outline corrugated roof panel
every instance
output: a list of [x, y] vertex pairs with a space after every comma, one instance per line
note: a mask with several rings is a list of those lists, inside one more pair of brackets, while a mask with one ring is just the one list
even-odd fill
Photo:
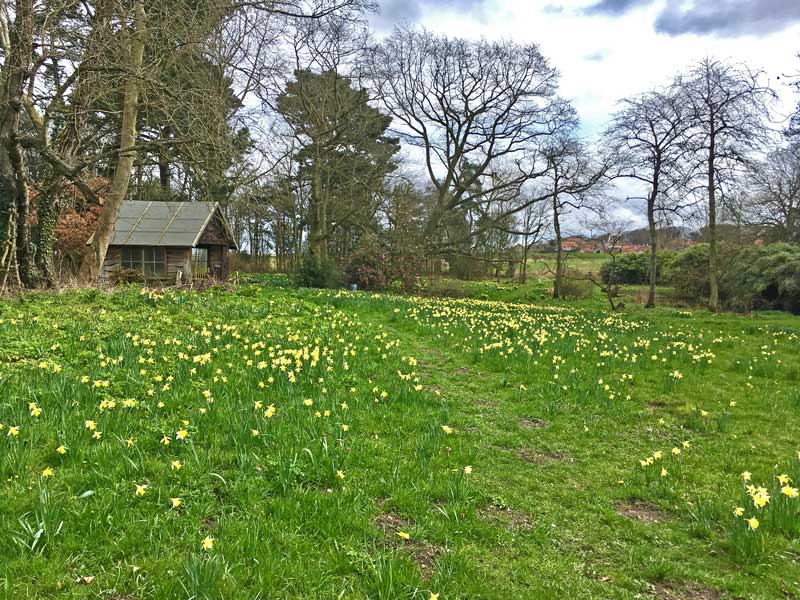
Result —
[[185, 246], [191, 246], [202, 231], [215, 209], [214, 203], [196, 202], [151, 202], [125, 201], [121, 205], [111, 245]]
[[160, 232], [145, 232], [137, 230], [128, 236], [124, 245], [161, 246], [160, 240], [161, 236]]

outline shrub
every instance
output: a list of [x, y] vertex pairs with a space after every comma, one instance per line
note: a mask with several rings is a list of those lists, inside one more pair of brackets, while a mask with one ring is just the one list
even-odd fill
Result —
[[720, 283], [729, 307], [739, 310], [749, 310], [753, 308], [774, 308], [800, 314], [800, 246], [780, 243], [759, 247], [753, 246], [747, 247], [736, 253], [731, 267]]
[[701, 303], [710, 296], [709, 256], [707, 244], [701, 244], [676, 253], [665, 267], [664, 279], [674, 287], [676, 299], [695, 303]]
[[[624, 284], [633, 285], [648, 284], [650, 275], [649, 262], [649, 252], [643, 253], [633, 253], [621, 254], [603, 264], [600, 270], [601, 278], [604, 283]], [[657, 266], [656, 280], [658, 284], [665, 283], [665, 274], [668, 270], [675, 255], [673, 252], [659, 252], [657, 256]]]
[[360, 289], [375, 291], [385, 290], [391, 280], [388, 273], [389, 265], [386, 255], [381, 249], [373, 246], [366, 246], [355, 252], [351, 257], [345, 269], [345, 277], [348, 284], [357, 284]]
[[329, 258], [324, 260], [311, 256], [307, 256], [302, 259], [295, 272], [295, 279], [298, 286], [302, 287], [325, 288], [335, 288], [340, 286], [342, 282], [342, 273], [340, 268], [336, 262]]
[[603, 264], [600, 270], [601, 278], [604, 283], [625, 284], [643, 284], [649, 282], [649, 255], [642, 253], [631, 253], [629, 254], [621, 254]]
[[567, 270], [561, 283], [560, 290], [561, 297], [565, 299], [584, 299], [592, 296], [594, 285], [591, 281], [585, 280], [579, 272]]
[[115, 285], [135, 283], [145, 283], [145, 278], [143, 273], [141, 270], [124, 267], [116, 268], [110, 271], [109, 276], [109, 281]]
[[362, 289], [373, 291], [391, 289], [397, 292], [403, 291], [408, 292], [416, 291], [420, 284], [420, 275], [423, 271], [425, 262], [421, 250], [413, 250], [400, 253], [394, 253], [376, 245], [370, 245], [362, 248], [352, 255], [345, 270], [346, 281], [351, 284], [356, 284]]
[[393, 288], [397, 288], [405, 292], [414, 292], [418, 291], [422, 284], [422, 275], [425, 269], [425, 256], [421, 247], [415, 247], [399, 252], [392, 252], [390, 256], [390, 284]]

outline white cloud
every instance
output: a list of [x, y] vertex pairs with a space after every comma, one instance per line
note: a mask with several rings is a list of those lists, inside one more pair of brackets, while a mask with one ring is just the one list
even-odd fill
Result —
[[[589, 136], [599, 133], [618, 100], [667, 81], [672, 74], [685, 69], [695, 61], [708, 55], [723, 59], [746, 62], [752, 66], [766, 69], [766, 75], [781, 95], [783, 112], [788, 113], [796, 99], [778, 79], [800, 70], [800, 62], [796, 55], [800, 48], [800, 23], [778, 32], [764, 33], [755, 26], [753, 34], [735, 38], [692, 34], [676, 36], [655, 32], [654, 24], [666, 5], [662, 2], [654, 2], [616, 16], [588, 14], [584, 10], [591, 2], [540, 0], [487, 0], [481, 5], [475, 2], [459, 3], [419, 3], [418, 23], [441, 34], [471, 38], [503, 38], [539, 44], [544, 54], [562, 74], [562, 93], [574, 103], [582, 119], [584, 133]], [[465, 10], [466, 5], [473, 5], [475, 10]]]

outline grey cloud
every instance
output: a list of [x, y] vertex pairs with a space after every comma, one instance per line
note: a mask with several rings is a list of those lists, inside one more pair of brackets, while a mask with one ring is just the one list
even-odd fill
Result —
[[654, 0], [599, 0], [585, 9], [584, 12], [590, 15], [599, 15], [618, 16], [628, 12], [631, 10], [640, 6], [645, 6], [651, 4]]
[[481, 8], [485, 0], [380, 0], [380, 13], [374, 18], [375, 24], [379, 27], [389, 28], [399, 23], [412, 23], [418, 20], [425, 9], [450, 9], [462, 11], [469, 11]]
[[713, 33], [723, 36], [733, 36], [768, 33], [785, 29], [800, 20], [800, 0], [717, 0], [713, 2], [706, 0], [694, 0], [690, 6], [667, 6], [659, 15], [655, 23], [656, 31], [674, 36], [688, 33], [701, 34]]

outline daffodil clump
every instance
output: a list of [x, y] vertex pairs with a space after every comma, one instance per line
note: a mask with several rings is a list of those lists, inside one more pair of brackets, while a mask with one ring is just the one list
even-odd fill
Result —
[[[784, 472], [776, 474], [764, 485], [758, 485], [753, 482], [753, 474], [749, 471], [743, 471], [740, 475], [743, 488], [742, 500], [732, 509], [734, 520], [732, 528], [732, 541], [737, 554], [749, 558], [758, 557], [766, 548], [766, 541], [763, 535], [764, 531], [779, 533], [791, 536], [800, 536], [800, 490], [797, 486], [796, 480], [800, 474], [800, 450], [790, 465], [791, 474]], [[754, 537], [758, 538], [757, 542], [752, 541]]]

